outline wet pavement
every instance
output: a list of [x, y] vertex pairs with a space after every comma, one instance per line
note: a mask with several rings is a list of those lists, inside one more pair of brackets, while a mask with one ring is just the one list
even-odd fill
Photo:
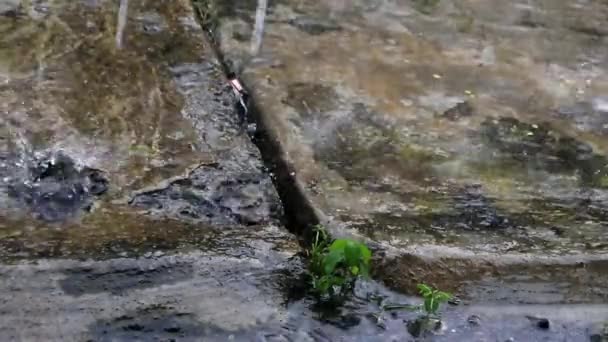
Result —
[[[274, 136], [278, 138], [308, 194], [326, 215], [350, 226], [370, 227], [366, 234], [377, 234], [397, 247], [426, 242], [492, 251], [501, 250], [547, 253], [601, 253], [605, 248], [592, 244], [605, 236], [606, 141], [602, 131], [608, 82], [605, 73], [607, 51], [599, 22], [608, 11], [604, 3], [586, 1], [563, 4], [548, 2], [493, 4], [468, 1], [392, 1], [311, 3], [283, 1], [271, 5], [262, 52], [252, 57], [247, 42], [239, 39], [251, 25], [253, 9], [237, 8], [238, 15], [227, 16], [217, 33], [227, 59], [240, 71], [251, 88]], [[491, 14], [497, 5], [501, 10], [501, 17]]]
[[[606, 3], [598, 1], [551, 2], [377, 0], [371, 1], [269, 1], [262, 39], [254, 34], [256, 1], [197, 1], [198, 23], [189, 1], [34, 1], [0, 0], [0, 337], [12, 341], [410, 341], [600, 341], [608, 335], [608, 265], [606, 235], [608, 180], [606, 135], [608, 104]], [[360, 282], [356, 297], [337, 309], [316, 306], [302, 276], [305, 263], [295, 232], [303, 233], [294, 223], [314, 223], [318, 217], [335, 233], [367, 239], [375, 250], [375, 278], [383, 282]], [[394, 304], [420, 305], [418, 298], [408, 296], [419, 281], [456, 293], [462, 302], [446, 307], [441, 329], [417, 336], [411, 328], [420, 311], [388, 309]], [[225, 66], [240, 74], [256, 104], [246, 118], [225, 75]], [[274, 161], [287, 163], [279, 173]]]
[[175, 340], [187, 335], [192, 341], [228, 331], [245, 331], [255, 336], [256, 327], [283, 315], [281, 282], [302, 265], [298, 258], [290, 261], [300, 250], [296, 239], [282, 225], [282, 207], [269, 175], [265, 171], [258, 151], [243, 130], [235, 106], [235, 98], [187, 1], [65, 1], [0, 1], [0, 261], [0, 303], [0, 334], [2, 341], [60, 341]]
[[[2, 39], [0, 43], [1, 144], [1, 209], [3, 237], [1, 257], [9, 259], [43, 255], [94, 257], [108, 247], [115, 253], [128, 252], [136, 245], [155, 247], [148, 240], [157, 237], [169, 246], [188, 242], [181, 223], [170, 223], [181, 220], [201, 231], [233, 227], [280, 225], [281, 206], [269, 176], [264, 172], [258, 151], [242, 131], [235, 110], [233, 95], [189, 5], [136, 1], [127, 4], [127, 12], [120, 11], [120, 4], [60, 1], [56, 2], [17, 3], [0, 17]], [[176, 234], [164, 232], [163, 225], [173, 226]], [[133, 246], [122, 251], [121, 244]], [[90, 255], [80, 249], [90, 249]]]
[[411, 293], [422, 280], [459, 293], [470, 302], [514, 304], [607, 303], [608, 293], [605, 286], [607, 185], [606, 102], [608, 91], [606, 33], [602, 24], [608, 17], [608, 5], [600, 1], [577, 1], [559, 4], [551, 1], [322, 1], [312, 2], [287, 0], [270, 2], [261, 51], [252, 50], [255, 2], [219, 8], [220, 18], [215, 34], [223, 56], [249, 87], [257, 107], [257, 119], [266, 139], [276, 141], [291, 172], [286, 184], [295, 183], [333, 233], [366, 238], [381, 255], [375, 275], [394, 288]]

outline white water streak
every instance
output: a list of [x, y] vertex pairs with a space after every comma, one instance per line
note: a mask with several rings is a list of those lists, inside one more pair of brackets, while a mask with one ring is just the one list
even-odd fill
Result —
[[128, 9], [128, 0], [121, 0], [119, 8], [118, 15], [116, 35], [116, 47], [121, 50], [123, 43], [123, 36], [127, 21]]
[[256, 56], [259, 52], [261, 47], [264, 29], [265, 20], [267, 9], [267, 0], [258, 0], [258, 3], [256, 13], [255, 25], [254, 30], [252, 36], [251, 48], [251, 52], [252, 56]]

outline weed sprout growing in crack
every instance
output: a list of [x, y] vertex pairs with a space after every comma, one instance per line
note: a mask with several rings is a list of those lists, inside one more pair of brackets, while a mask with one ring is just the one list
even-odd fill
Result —
[[419, 284], [417, 287], [424, 300], [422, 307], [424, 314], [414, 320], [409, 321], [407, 325], [408, 330], [414, 337], [418, 337], [428, 332], [440, 330], [442, 326], [439, 310], [442, 304], [449, 301], [452, 297], [452, 295], [434, 288], [426, 284]]
[[427, 318], [439, 318], [438, 310], [442, 304], [449, 301], [452, 297], [452, 295], [446, 292], [440, 291], [428, 285], [424, 284], [419, 284], [417, 287], [424, 300], [423, 308], [425, 312]]
[[365, 244], [349, 239], [338, 239], [331, 241], [323, 226], [317, 226], [313, 243], [309, 252], [310, 259], [309, 270], [313, 290], [320, 298], [333, 300], [342, 299], [353, 292], [357, 279], [361, 277], [365, 278], [369, 277], [371, 256], [371, 252]]

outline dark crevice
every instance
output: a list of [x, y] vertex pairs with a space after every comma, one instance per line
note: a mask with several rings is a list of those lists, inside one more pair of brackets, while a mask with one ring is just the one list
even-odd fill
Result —
[[[315, 210], [313, 205], [307, 197], [296, 178], [296, 170], [286, 158], [286, 154], [281, 144], [270, 128], [268, 117], [263, 115], [247, 85], [242, 84], [248, 95], [246, 103], [247, 109], [243, 108], [237, 103], [235, 104], [240, 116], [245, 118], [247, 123], [256, 127], [255, 132], [249, 133], [249, 137], [259, 150], [266, 168], [271, 175], [272, 181], [282, 203], [284, 211], [284, 216], [283, 220], [288, 230], [295, 234], [306, 242], [312, 239], [312, 227], [320, 223], [320, 219]], [[214, 27], [202, 19], [200, 11], [196, 10], [196, 0], [192, 0], [193, 5], [199, 23], [204, 31], [225, 75], [228, 80], [238, 76], [237, 72], [229, 66], [216, 40]]]

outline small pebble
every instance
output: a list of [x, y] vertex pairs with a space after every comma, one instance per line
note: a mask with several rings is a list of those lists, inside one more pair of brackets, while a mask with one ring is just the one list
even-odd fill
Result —
[[548, 319], [544, 318], [540, 319], [539, 320], [537, 323], [537, 326], [542, 329], [546, 329], [545, 330], [550, 328], [550, 323]]
[[247, 131], [249, 134], [253, 134], [256, 133], [257, 129], [257, 125], [254, 123], [252, 123], [247, 125]]
[[460, 305], [461, 301], [459, 298], [455, 297], [454, 297], [447, 302], [451, 305], [455, 305], [454, 306]]
[[480, 325], [481, 321], [481, 318], [479, 316], [475, 315], [472, 315], [468, 317], [467, 321], [470, 325], [474, 325], [476, 326]]

